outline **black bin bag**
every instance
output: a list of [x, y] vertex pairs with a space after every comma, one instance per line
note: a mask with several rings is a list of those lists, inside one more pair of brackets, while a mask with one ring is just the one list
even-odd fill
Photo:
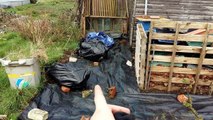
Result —
[[80, 49], [78, 51], [78, 55], [85, 58], [86, 59], [94, 61], [98, 61], [102, 59], [105, 55], [109, 48], [106, 46], [100, 41], [96, 39], [89, 41], [82, 41], [80, 44]]
[[84, 86], [83, 84], [86, 83], [87, 80], [90, 74], [90, 71], [88, 66], [88, 62], [84, 61], [79, 61], [76, 63], [72, 63], [72, 62], [64, 64], [58, 63], [48, 68], [47, 73], [49, 76], [55, 80], [61, 85], [73, 88], [85, 87]]

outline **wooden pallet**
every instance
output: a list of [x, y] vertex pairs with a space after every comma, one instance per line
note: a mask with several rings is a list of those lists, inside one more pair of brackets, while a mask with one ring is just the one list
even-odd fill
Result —
[[[163, 90], [168, 92], [179, 91], [183, 89], [188, 89], [184, 92], [200, 93], [201, 89], [205, 89], [205, 92], [212, 93], [213, 87], [213, 70], [204, 68], [203, 65], [213, 65], [213, 57], [207, 58], [206, 59], [206, 55], [211, 56], [213, 53], [213, 47], [209, 46], [209, 43], [213, 44], [213, 36], [209, 34], [213, 27], [212, 23], [189, 22], [167, 21], [159, 20], [161, 21], [153, 21], [151, 24], [148, 43], [147, 53], [146, 72], [144, 81], [146, 89], [151, 90]], [[201, 42], [203, 46], [194, 46], [180, 45], [177, 43], [181, 41], [184, 42]], [[199, 29], [203, 29], [206, 31], [205, 34], [187, 34], [187, 30], [196, 30]], [[162, 33], [156, 32], [156, 29], [164, 29], [166, 28], [173, 29], [175, 33]], [[157, 40], [166, 40], [173, 41], [173, 44], [161, 44], [156, 42], [152, 43]], [[154, 62], [158, 62], [169, 63], [170, 66], [157, 65], [153, 65]], [[185, 66], [192, 64], [197, 66], [194, 68], [189, 68]], [[184, 67], [177, 67], [176, 64], [182, 64]], [[160, 52], [165, 54], [157, 55], [156, 52]], [[185, 31], [185, 33], [182, 32]]]

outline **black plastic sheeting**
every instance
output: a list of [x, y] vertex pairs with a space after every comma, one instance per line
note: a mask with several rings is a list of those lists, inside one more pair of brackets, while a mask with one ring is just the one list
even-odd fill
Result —
[[78, 61], [78, 64], [77, 64], [73, 62], [68, 63], [64, 64], [58, 63], [48, 68], [47, 73], [49, 76], [55, 80], [61, 85], [76, 89], [83, 88], [85, 87], [85, 84], [90, 74], [90, 70], [88, 64], [84, 61]]
[[[134, 72], [134, 68], [126, 65], [126, 63], [129, 59], [131, 62], [131, 54], [127, 46], [115, 45], [108, 53], [107, 59], [102, 61], [99, 67], [92, 67], [90, 61], [83, 60], [77, 61], [76, 66], [82, 64], [87, 65], [90, 72], [86, 85], [84, 89], [93, 89], [96, 84], [99, 84], [102, 88], [104, 92], [105, 96], [107, 96], [107, 89], [111, 86], [116, 86], [117, 90], [117, 95], [115, 99], [111, 99], [107, 98], [107, 103], [119, 105], [130, 108], [130, 109], [137, 120], [159, 120], [163, 119], [172, 120], [195, 120], [194, 115], [186, 108], [180, 103], [176, 99], [176, 95], [170, 94], [139, 93]], [[95, 110], [94, 99], [93, 101], [94, 96], [92, 93], [88, 98], [82, 99], [80, 91], [65, 93], [61, 92], [60, 87], [55, 84], [49, 84], [36, 96], [30, 104], [23, 112], [19, 117], [19, 119], [27, 120], [27, 114], [32, 108], [37, 108], [48, 111], [50, 120], [79, 120], [82, 115], [87, 115], [91, 116]], [[205, 120], [213, 120], [213, 97], [207, 96], [193, 96], [192, 94], [193, 107], [197, 110], [199, 114], [203, 116]]]
[[106, 51], [107, 52], [109, 48], [106, 46], [104, 46], [106, 45], [99, 40], [95, 39], [94, 40], [88, 41], [83, 40], [80, 44], [80, 49], [78, 51], [78, 55], [85, 58], [86, 59], [88, 59], [94, 61], [98, 61], [102, 59], [104, 59], [102, 58], [106, 55]]

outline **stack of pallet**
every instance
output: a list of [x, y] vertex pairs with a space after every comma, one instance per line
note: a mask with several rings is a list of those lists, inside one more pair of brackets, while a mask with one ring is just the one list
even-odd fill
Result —
[[[212, 23], [186, 22], [168, 21], [159, 20], [151, 22], [150, 30], [148, 39], [136, 39], [139, 40], [146, 41], [147, 44], [141, 44], [140, 47], [146, 47], [146, 58], [140, 58], [139, 62], [140, 66], [140, 76], [144, 76], [144, 79], [139, 78], [139, 83], [144, 84], [144, 88], [150, 90], [164, 91], [173, 92], [178, 92], [200, 94], [212, 94], [213, 90], [213, 71], [212, 67], [213, 63], [213, 56], [212, 58], [213, 50], [212, 44], [213, 42], [213, 36], [211, 35], [213, 27]], [[143, 31], [143, 29], [138, 28], [139, 31]], [[147, 62], [144, 64], [143, 59]], [[144, 50], [140, 52], [144, 54]], [[191, 44], [195, 42], [197, 44]], [[141, 67], [145, 65], [147, 67]], [[146, 71], [142, 73], [141, 71]], [[140, 34], [143, 35], [143, 33]]]

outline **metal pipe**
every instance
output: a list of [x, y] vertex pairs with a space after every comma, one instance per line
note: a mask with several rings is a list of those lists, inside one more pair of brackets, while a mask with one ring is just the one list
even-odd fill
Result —
[[148, 4], [148, 0], [145, 0], [145, 12], [144, 10], [145, 13], [143, 14], [147, 15], [147, 10]]

